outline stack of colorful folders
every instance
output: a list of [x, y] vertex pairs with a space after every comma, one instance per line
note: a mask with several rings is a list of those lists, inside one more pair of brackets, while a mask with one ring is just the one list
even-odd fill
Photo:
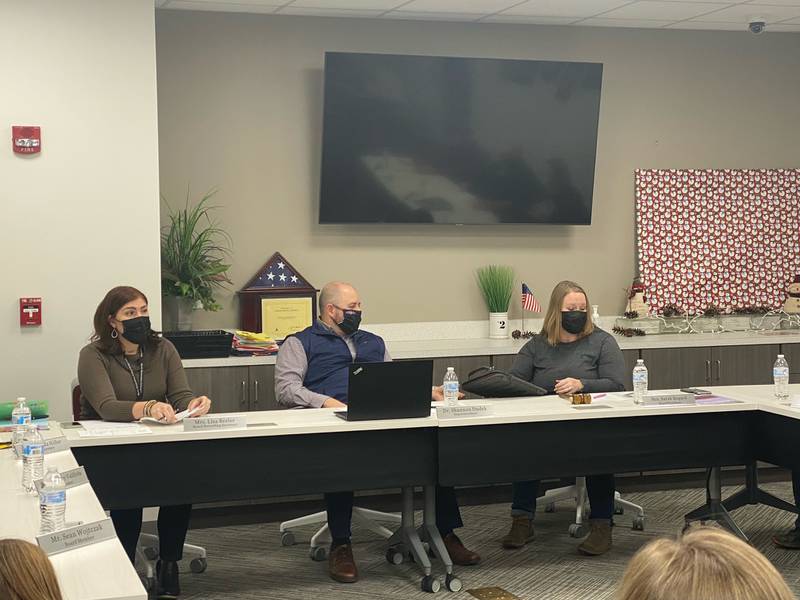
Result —
[[266, 334], [237, 330], [234, 335], [233, 340], [233, 349], [237, 354], [262, 356], [274, 354], [278, 352], [278, 344]]

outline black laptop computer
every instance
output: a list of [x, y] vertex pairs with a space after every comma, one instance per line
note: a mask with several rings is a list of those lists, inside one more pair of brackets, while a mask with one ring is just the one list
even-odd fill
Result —
[[354, 363], [348, 366], [348, 410], [334, 411], [338, 417], [351, 421], [426, 417], [430, 415], [433, 364], [431, 360], [415, 360], [369, 363]]

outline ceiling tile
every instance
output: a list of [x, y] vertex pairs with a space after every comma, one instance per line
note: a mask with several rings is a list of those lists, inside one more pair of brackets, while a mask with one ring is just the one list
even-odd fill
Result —
[[758, 5], [751, 5], [737, 5], [722, 9], [713, 13], [697, 17], [692, 20], [699, 21], [728, 22], [739, 23], [748, 23], [754, 18], [760, 18], [766, 21], [768, 25], [773, 22], [800, 17], [800, 6], [794, 7], [790, 6]]
[[800, 23], [780, 23], [769, 26], [768, 24], [766, 31], [767, 33], [786, 32], [800, 32]]
[[285, 15], [308, 16], [345, 17], [353, 17], [357, 18], [372, 17], [378, 17], [386, 11], [377, 9], [373, 10], [342, 9], [332, 8], [315, 8], [290, 5], [283, 7], [276, 11], [276, 14]]
[[384, 11], [393, 9], [404, 4], [404, 0], [295, 0], [288, 5], [294, 7], [336, 9], [355, 10], [375, 10]]
[[502, 11], [511, 7], [520, 2], [518, 0], [416, 0], [412, 0], [402, 6], [402, 11], [420, 12], [443, 13], [479, 14], [484, 15], [490, 14]]
[[710, 3], [697, 3], [654, 1], [640, 1], [608, 12], [602, 15], [603, 18], [642, 19], [673, 20], [672, 21], [692, 18], [702, 14], [711, 12], [719, 9], [725, 5]]
[[754, 5], [767, 5], [790, 6], [800, 6], [800, 0], [750, 0], [749, 2], [745, 2], [745, 4]]
[[196, 10], [207, 11], [230, 12], [257, 13], [272, 13], [278, 8], [277, 4], [270, 5], [250, 3], [240, 3], [198, 0], [171, 0], [164, 8], [168, 10], [176, 9], [179, 10]]
[[529, 0], [504, 11], [500, 14], [572, 17], [590, 17], [629, 4], [632, 0]]
[[566, 25], [574, 22], [576, 17], [537, 16], [531, 15], [514, 15], [505, 12], [488, 16], [481, 19], [480, 22], [508, 23], [531, 24], [560, 25]]
[[631, 19], [616, 19], [597, 17], [583, 20], [579, 22], [580, 26], [618, 27], [625, 28], [660, 28], [675, 22], [671, 20], [653, 20]]
[[403, 10], [401, 11], [392, 11], [384, 14], [383, 18], [406, 20], [444, 21], [476, 21], [482, 16], [474, 13], [439, 12], [417, 11], [409, 11]]
[[711, 22], [700, 21], [681, 21], [668, 26], [666, 27], [669, 29], [697, 30], [712, 30], [735, 31], [745, 32], [747, 29], [746, 25], [739, 23]]

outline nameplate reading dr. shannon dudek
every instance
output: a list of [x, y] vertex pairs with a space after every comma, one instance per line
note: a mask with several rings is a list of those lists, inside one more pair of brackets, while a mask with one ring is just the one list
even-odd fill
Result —
[[493, 414], [493, 407], [488, 404], [471, 404], [467, 405], [445, 406], [437, 406], [436, 413], [438, 419], [452, 419], [489, 416]]
[[247, 426], [247, 415], [225, 415], [223, 416], [206, 416], [195, 418], [188, 418], [183, 421], [184, 431], [189, 432], [211, 431], [235, 429], [245, 429]]
[[87, 546], [93, 544], [113, 539], [116, 537], [115, 531], [110, 518], [99, 521], [85, 524], [37, 536], [37, 544], [49, 555], [53, 555]]

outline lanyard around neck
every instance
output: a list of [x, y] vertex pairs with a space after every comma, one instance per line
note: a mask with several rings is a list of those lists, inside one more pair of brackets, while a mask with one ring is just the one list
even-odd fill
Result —
[[134, 372], [126, 356], [124, 360], [128, 370], [132, 378], [136, 394], [137, 401], [142, 401], [144, 396], [143, 373], [143, 355], [141, 347], [139, 350], [139, 358], [140, 362], [139, 367], [139, 377], [138, 382]]

